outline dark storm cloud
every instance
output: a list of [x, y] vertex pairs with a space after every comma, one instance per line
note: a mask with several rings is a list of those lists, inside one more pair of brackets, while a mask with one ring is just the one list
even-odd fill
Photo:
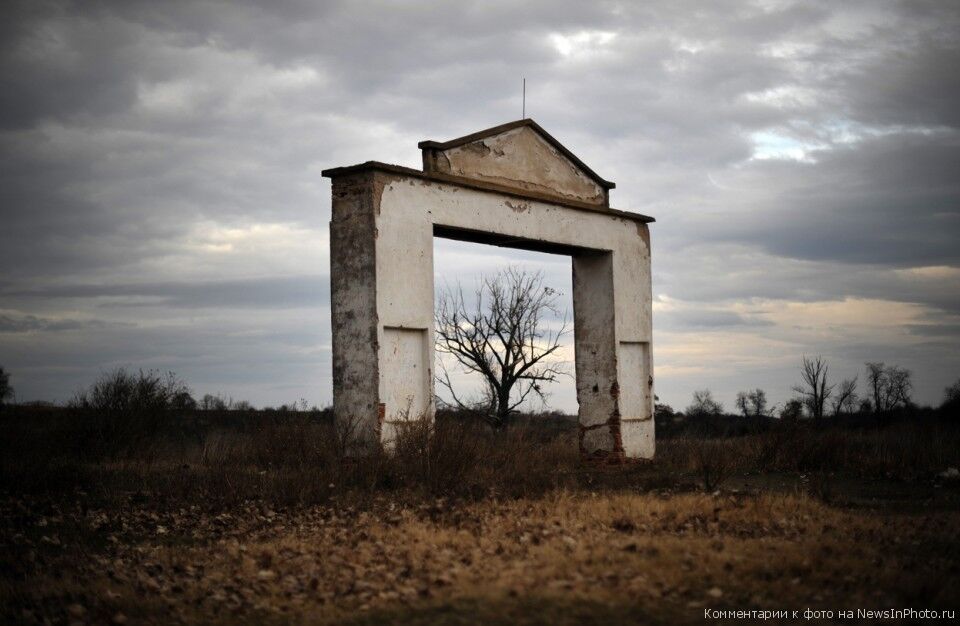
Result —
[[15, 317], [7, 315], [0, 315], [0, 333], [18, 333], [42, 331], [54, 332], [59, 331], [69, 331], [89, 329], [100, 329], [108, 327], [111, 323], [101, 320], [53, 319], [40, 317], [33, 315], [28, 315], [20, 317]]
[[668, 295], [689, 302], [696, 302], [708, 307], [711, 303], [730, 302], [758, 299], [786, 300], [796, 302], [837, 301], [850, 297], [918, 304], [939, 312], [960, 314], [960, 270], [944, 275], [925, 276], [884, 266], [826, 261], [793, 260], [783, 257], [774, 259], [745, 246], [699, 244], [697, 248], [685, 249], [666, 271], [655, 270], [655, 285], [672, 285]]
[[[939, 126], [960, 127], [960, 111], [956, 105], [960, 96], [960, 47], [955, 30], [960, 18], [960, 6], [954, 3], [939, 3], [934, 13], [927, 17], [938, 22], [919, 39], [899, 43], [895, 51], [871, 61], [858, 71], [850, 74], [849, 100], [855, 108], [854, 115], [864, 122], [882, 125], [900, 124], [933, 127]], [[886, 32], [883, 36], [896, 40], [897, 32]]]
[[664, 323], [659, 327], [668, 330], [726, 330], [739, 327], [756, 327], [771, 326], [772, 322], [761, 318], [749, 317], [730, 311], [689, 310], [685, 311], [674, 311], [663, 316]]
[[864, 139], [856, 146], [811, 152], [815, 163], [789, 165], [771, 162], [755, 165], [749, 177], [740, 178], [739, 182], [761, 191], [762, 213], [751, 206], [741, 212], [716, 215], [705, 222], [720, 238], [758, 245], [776, 255], [802, 259], [903, 266], [954, 264], [960, 263], [960, 176], [960, 132], [886, 136]]
[[119, 367], [152, 369], [175, 372], [189, 383], [195, 394], [223, 393], [236, 398], [278, 404], [298, 400], [301, 396], [321, 405], [330, 401], [329, 389], [319, 383], [330, 376], [328, 359], [324, 357], [329, 340], [328, 321], [321, 316], [312, 319], [269, 316], [245, 319], [235, 315], [231, 318], [209, 322], [199, 321], [186, 325], [146, 327], [133, 324], [90, 327], [57, 333], [71, 335], [63, 341], [43, 340], [43, 335], [36, 333], [12, 333], [5, 336], [3, 357], [17, 363], [12, 370], [19, 399], [40, 398], [65, 402], [76, 391], [90, 384], [100, 373]]
[[49, 286], [23, 290], [14, 288], [6, 289], [0, 286], [0, 296], [16, 299], [107, 299], [112, 301], [111, 306], [194, 308], [249, 307], [266, 309], [312, 307], [329, 303], [329, 280], [324, 276], [290, 276], [222, 281], [190, 282], [165, 282], [134, 284], [87, 285], [81, 284]]
[[940, 337], [949, 340], [955, 340], [960, 337], [960, 324], [922, 324], [918, 325], [910, 325], [906, 328], [910, 333], [922, 336]]
[[131, 51], [136, 49], [136, 32], [115, 20], [99, 21], [89, 19], [71, 7], [50, 2], [25, 1], [6, 4], [0, 43], [0, 74], [5, 88], [0, 93], [0, 129], [11, 130], [29, 128], [42, 119], [92, 120], [106, 113], [122, 111], [130, 106], [136, 99], [135, 75], [129, 71], [132, 63]]
[[[612, 204], [658, 217], [654, 230], [655, 291], [701, 307], [658, 313], [658, 323], [672, 332], [737, 329], [763, 333], [772, 329], [761, 313], [730, 312], [722, 305], [765, 299], [805, 302], [859, 298], [912, 303], [949, 316], [960, 310], [957, 274], [960, 197], [960, 7], [943, 2], [544, 2], [164, 2], [8, 2], [0, 26], [0, 264], [5, 268], [0, 294], [5, 330], [0, 357], [47, 373], [64, 364], [163, 361], [204, 380], [243, 381], [260, 354], [317, 364], [328, 354], [301, 355], [295, 337], [310, 345], [313, 329], [276, 319], [301, 309], [327, 315], [326, 248], [329, 190], [320, 169], [374, 158], [418, 166], [417, 139], [445, 139], [520, 116], [519, 77], [528, 77], [527, 111], [600, 173], [618, 183]], [[285, 338], [272, 347], [235, 338], [275, 324]], [[86, 340], [65, 345], [56, 320], [75, 320]], [[459, 267], [438, 268], [441, 278], [485, 262], [461, 258]], [[44, 380], [59, 390], [75, 375], [61, 371]], [[954, 322], [934, 315], [917, 335]], [[35, 349], [29, 356], [15, 338], [28, 335]], [[903, 271], [933, 266], [945, 269], [914, 275]]]

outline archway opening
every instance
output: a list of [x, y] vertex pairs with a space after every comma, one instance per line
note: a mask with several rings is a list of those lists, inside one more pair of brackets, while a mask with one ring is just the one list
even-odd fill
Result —
[[[570, 257], [567, 250], [533, 250], [523, 242], [495, 241], [477, 241], [460, 232], [451, 232], [441, 227], [434, 227], [434, 277], [435, 301], [451, 289], [459, 289], [462, 293], [468, 310], [473, 310], [477, 303], [477, 292], [484, 278], [490, 279], [511, 268], [530, 274], [542, 274], [542, 286], [553, 291], [554, 310], [545, 311], [538, 325], [547, 336], [555, 336], [560, 333], [557, 350], [544, 359], [550, 367], [560, 370], [555, 382], [543, 385], [544, 400], [537, 394], [530, 394], [517, 407], [517, 412], [525, 417], [533, 415], [560, 423], [549, 425], [550, 429], [565, 428], [575, 429], [578, 406], [575, 379], [575, 349], [572, 278]], [[480, 374], [466, 372], [453, 357], [438, 350], [435, 357], [437, 408], [442, 411], [462, 409], [461, 404], [471, 404], [483, 397], [486, 387]], [[458, 395], [454, 398], [444, 381], [446, 376]], [[514, 399], [519, 400], [519, 389]]]

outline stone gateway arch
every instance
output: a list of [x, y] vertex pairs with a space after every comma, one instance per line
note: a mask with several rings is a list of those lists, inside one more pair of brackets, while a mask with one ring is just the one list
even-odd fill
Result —
[[651, 277], [649, 225], [653, 218], [610, 208], [609, 192], [616, 185], [603, 179], [531, 119], [522, 119], [446, 142], [422, 141], [423, 171], [374, 161], [326, 170], [322, 174], [332, 179], [332, 215], [330, 226], [332, 335], [334, 412], [337, 421], [354, 425], [365, 444], [390, 443], [400, 423], [434, 413], [434, 287], [433, 238], [438, 237], [567, 255], [572, 259], [576, 383], [581, 454], [612, 460], [654, 457]]

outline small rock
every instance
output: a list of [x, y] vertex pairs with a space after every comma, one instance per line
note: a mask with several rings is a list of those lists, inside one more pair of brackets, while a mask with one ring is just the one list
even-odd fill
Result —
[[267, 581], [272, 580], [276, 578], [276, 573], [271, 570], [263, 569], [258, 572], [257, 576], [259, 580], [263, 581]]
[[940, 478], [948, 480], [954, 480], [960, 478], [960, 471], [955, 467], [951, 467], [938, 474]]
[[68, 614], [73, 617], [78, 618], [82, 617], [86, 611], [85, 607], [79, 604], [72, 604], [67, 607]]
[[112, 623], [120, 625], [127, 623], [127, 617], [121, 612], [117, 612], [112, 618]]
[[721, 598], [723, 595], [723, 591], [718, 587], [713, 587], [707, 591], [707, 595], [713, 598]]

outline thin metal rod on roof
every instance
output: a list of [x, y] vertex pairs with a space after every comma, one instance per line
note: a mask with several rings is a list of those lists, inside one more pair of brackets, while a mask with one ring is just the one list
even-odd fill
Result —
[[524, 76], [522, 82], [522, 86], [523, 84], [522, 91], [522, 115], [521, 119], [525, 119], [526, 118], [525, 111], [525, 85], [526, 81]]

